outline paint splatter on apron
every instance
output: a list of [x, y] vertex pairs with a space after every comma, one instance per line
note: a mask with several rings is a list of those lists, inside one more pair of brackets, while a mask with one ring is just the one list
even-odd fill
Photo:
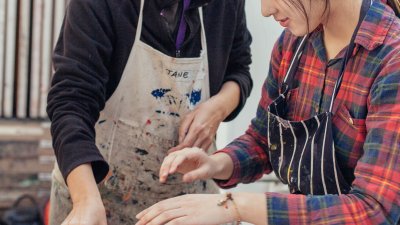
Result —
[[298, 121], [291, 121], [287, 119], [287, 110], [288, 108], [286, 99], [288, 94], [293, 87], [294, 78], [305, 44], [307, 41], [307, 35], [302, 39], [296, 51], [283, 83], [281, 93], [279, 97], [268, 107], [268, 150], [271, 164], [276, 175], [283, 183], [288, 184], [290, 193], [310, 195], [345, 194], [351, 190], [351, 186], [344, 178], [336, 161], [334, 141], [332, 134], [332, 111], [334, 99], [337, 95], [344, 74], [345, 68], [355, 46], [354, 42], [358, 29], [370, 6], [370, 0], [364, 0], [361, 11], [359, 23], [353, 34], [350, 44], [346, 52], [339, 77], [336, 83], [332, 97], [329, 111], [317, 115], [306, 120]]
[[[212, 181], [200, 181], [190, 184], [183, 184], [179, 175], [171, 176], [165, 184], [160, 184], [158, 175], [161, 164], [169, 149], [177, 145], [179, 124], [182, 118], [199, 104], [210, 97], [209, 88], [208, 67], [206, 41], [201, 7], [199, 11], [201, 19], [201, 33], [202, 49], [201, 56], [197, 58], [175, 58], [167, 56], [144, 43], [140, 40], [143, 18], [143, 0], [141, 6], [136, 38], [125, 69], [118, 87], [106, 104], [105, 109], [101, 112], [99, 120], [96, 126], [96, 144], [110, 166], [111, 173], [99, 187], [106, 210], [108, 223], [113, 225], [132, 224], [136, 222], [135, 215], [142, 210], [164, 199], [189, 193], [217, 193], [218, 189]], [[59, 225], [69, 213], [72, 207], [69, 194], [57, 165], [53, 173], [51, 215], [53, 225]], [[209, 150], [215, 151], [215, 143]]]

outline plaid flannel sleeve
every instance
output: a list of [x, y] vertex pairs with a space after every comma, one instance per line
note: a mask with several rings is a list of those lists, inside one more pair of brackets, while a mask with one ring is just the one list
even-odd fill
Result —
[[[268, 213], [267, 219], [269, 224], [398, 224], [400, 220], [400, 115], [400, 62], [400, 55], [388, 62], [376, 80], [370, 92], [368, 108], [369, 113], [366, 120], [367, 134], [364, 146], [364, 153], [358, 161], [354, 174], [355, 178], [352, 191], [346, 195], [335, 195], [313, 196], [273, 193], [265, 193]], [[246, 134], [236, 140], [221, 151], [230, 155], [234, 162], [235, 168], [231, 179], [224, 182], [218, 181], [222, 187], [231, 187], [240, 181], [244, 183], [253, 181], [261, 176], [262, 172], [269, 172], [271, 168], [267, 154], [263, 150], [266, 144], [265, 139], [265, 127], [261, 126], [263, 122], [262, 118], [265, 114], [265, 109], [260, 105], [257, 115]], [[264, 89], [262, 97], [267, 99], [259, 103], [264, 104], [270, 100]]]

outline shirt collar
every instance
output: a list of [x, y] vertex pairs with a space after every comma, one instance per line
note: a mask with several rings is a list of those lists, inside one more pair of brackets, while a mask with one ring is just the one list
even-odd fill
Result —
[[[384, 41], [388, 33], [389, 29], [393, 22], [396, 16], [391, 8], [386, 4], [385, 0], [373, 0], [373, 3], [367, 13], [362, 23], [361, 24], [356, 36], [355, 41], [356, 46], [353, 55], [357, 52], [360, 46], [364, 48], [369, 51], [371, 51], [383, 44]], [[320, 24], [310, 35], [309, 41], [312, 45], [316, 54], [322, 61], [326, 61], [326, 56], [324, 44], [323, 39], [323, 28]], [[337, 59], [342, 58], [344, 54], [344, 50], [338, 54]]]
[[386, 0], [374, 0], [367, 14], [360, 27], [355, 40], [355, 43], [360, 45], [366, 49], [371, 51], [383, 44], [383, 43], [394, 20], [396, 16], [391, 8], [386, 4]]

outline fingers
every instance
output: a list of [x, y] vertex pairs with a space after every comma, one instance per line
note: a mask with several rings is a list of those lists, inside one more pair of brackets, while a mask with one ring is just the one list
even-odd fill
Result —
[[172, 163], [176, 156], [176, 154], [171, 154], [166, 157], [165, 157], [163, 162], [161, 166], [159, 174], [160, 180], [161, 183], [165, 183], [169, 174], [170, 168]]
[[173, 208], [165, 209], [157, 207], [152, 209], [142, 216], [136, 225], [143, 225], [147, 224], [152, 225], [163, 225], [170, 221], [186, 216], [181, 208]]
[[[206, 152], [211, 145], [213, 141], [213, 138], [211, 138], [208, 136], [199, 136], [196, 141], [196, 139], [197, 138], [191, 139], [188, 134], [188, 136], [186, 137], [190, 138], [188, 142], [186, 142], [186, 140], [182, 143], [170, 149], [167, 153], [170, 154], [174, 152], [179, 151], [185, 148], [197, 147], [202, 149]], [[189, 143], [193, 141], [195, 141], [193, 144], [191, 144]]]
[[189, 147], [191, 146], [187, 146], [186, 143], [181, 143], [183, 144], [180, 144], [174, 147], [167, 151], [169, 152], [166, 153], [170, 154], [177, 151], [181, 150], [185, 148]]
[[204, 156], [208, 157], [203, 151], [202, 149], [196, 148], [188, 148], [182, 150], [178, 152], [172, 153], [165, 158], [161, 166], [159, 175], [161, 183], [165, 183], [167, 179], [168, 175], [178, 172], [184, 174], [193, 170], [197, 170], [199, 168], [203, 166], [203, 165], [199, 163]]
[[183, 141], [179, 144], [185, 147], [195, 147], [194, 144], [197, 139], [198, 135], [198, 129], [197, 129], [193, 126], [194, 124], [192, 123], [192, 127], [191, 125], [186, 135], [183, 139]]
[[202, 143], [200, 148], [205, 152], [208, 153], [209, 151], [209, 149], [212, 144], [212, 140], [208, 140]]
[[202, 180], [207, 179], [211, 177], [210, 172], [210, 170], [208, 166], [203, 166], [195, 170], [191, 171], [184, 175], [182, 179], [184, 180], [182, 181], [189, 183], [189, 182], [193, 182], [197, 180]]
[[154, 205], [140, 212], [136, 215], [136, 219], [140, 220], [140, 219], [150, 211]]
[[165, 224], [165, 225], [169, 225], [182, 224], [188, 224], [186, 223], [185, 222], [188, 217], [189, 216], [181, 216], [183, 217], [176, 218], [172, 220]]
[[[137, 225], [152, 224], [164, 224], [172, 219], [183, 215], [182, 213], [179, 213], [179, 207], [180, 209], [179, 203], [182, 196], [178, 196], [180, 197], [176, 197], [164, 200], [160, 202], [155, 204], [148, 208], [137, 214], [136, 217], [139, 221], [135, 224]], [[161, 215], [159, 214], [163, 214], [162, 216], [154, 221], [153, 220], [157, 217]]]
[[177, 155], [172, 162], [170, 166], [168, 174], [174, 174], [177, 170], [180, 165], [184, 163], [186, 163], [184, 162], [190, 158], [185, 157], [187, 156], [185, 155]]
[[208, 152], [208, 150], [210, 147], [213, 141], [213, 139], [207, 136], [201, 139], [199, 139], [195, 142], [194, 147], [196, 147], [201, 148], [204, 152]]
[[[190, 142], [186, 141], [188, 140], [187, 138], [190, 128], [193, 124], [193, 123], [195, 116], [194, 112], [187, 114], [184, 119], [183, 119], [179, 128], [179, 144], [169, 150], [168, 149], [168, 154], [172, 153], [173, 152], [181, 150], [188, 147], [192, 147], [194, 140], [193, 140]], [[193, 138], [194, 137], [190, 138], [193, 139]]]
[[212, 142], [213, 141], [216, 129], [215, 128], [215, 132], [213, 128], [205, 124], [201, 124], [194, 122], [193, 122], [189, 129], [189, 131], [183, 141], [180, 145], [186, 147], [197, 147], [205, 149], [203, 150], [207, 150], [207, 149]]
[[179, 130], [179, 143], [182, 143], [184, 140], [188, 132], [190, 127], [193, 122], [195, 117], [193, 116], [195, 115], [193, 112], [186, 115], [181, 123]]

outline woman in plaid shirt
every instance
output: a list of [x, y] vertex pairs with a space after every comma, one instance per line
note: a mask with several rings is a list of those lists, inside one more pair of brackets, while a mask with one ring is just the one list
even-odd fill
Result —
[[239, 183], [250, 183], [273, 171], [281, 181], [289, 186], [290, 194], [272, 193], [259, 194], [241, 193], [229, 194], [225, 197], [221, 195], [186, 195], [163, 201], [138, 214], [139, 224], [220, 224], [232, 221], [243, 221], [259, 224], [400, 224], [400, 19], [394, 14], [395, 4], [381, 0], [326, 0], [316, 1], [294, 0], [262, 0], [262, 12], [264, 16], [271, 16], [286, 28], [274, 46], [269, 73], [262, 90], [262, 94], [257, 113], [246, 133], [215, 154], [209, 156], [200, 149], [188, 148], [171, 154], [165, 159], [160, 171], [160, 181], [165, 183], [169, 174], [182, 173], [184, 182], [212, 178], [223, 188], [230, 188]]

